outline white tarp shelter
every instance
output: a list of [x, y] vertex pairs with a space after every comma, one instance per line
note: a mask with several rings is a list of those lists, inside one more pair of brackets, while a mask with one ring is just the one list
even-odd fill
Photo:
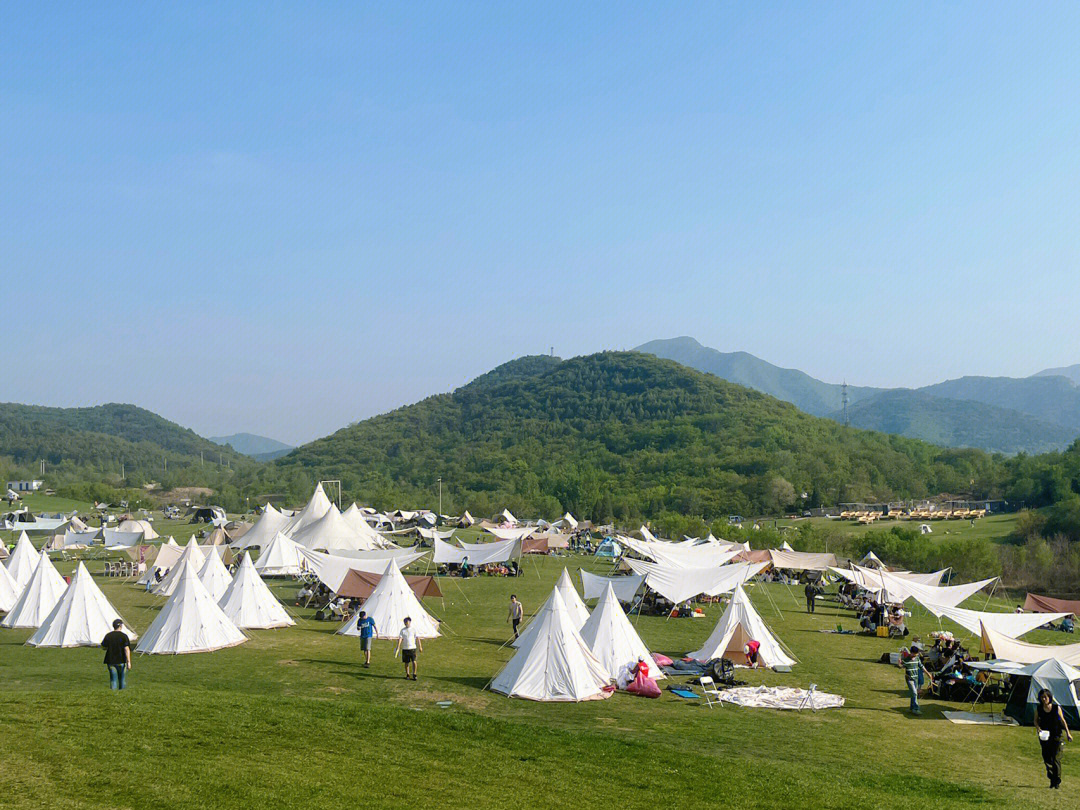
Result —
[[980, 635], [982, 625], [988, 626], [1005, 637], [1015, 639], [1031, 631], [1051, 622], [1060, 620], [1069, 614], [1064, 613], [1046, 614], [985, 612], [947, 606], [928, 604], [927, 609], [936, 616], [948, 618], [974, 634]]
[[[28, 640], [26, 644], [37, 647], [53, 647], [98, 646], [106, 634], [112, 630], [113, 622], [121, 617], [91, 577], [84, 564], [80, 561], [71, 582], [58, 602], [38, 629]], [[124, 624], [123, 629], [133, 641], [138, 636]]]
[[[364, 559], [348, 557], [310, 550], [302, 546], [295, 546], [298, 552], [304, 560], [308, 569], [312, 571], [332, 592], [336, 592], [350, 569], [368, 573], [382, 574], [386, 567], [387, 560], [383, 558], [373, 559]], [[425, 555], [426, 550], [402, 555], [396, 555], [392, 558], [401, 569]]]
[[601, 576], [593, 574], [581, 568], [579, 572], [583, 586], [584, 600], [598, 599], [602, 597], [606, 588], [610, 585], [613, 589], [618, 600], [623, 603], [632, 603], [645, 580], [644, 575], [634, 574], [626, 576]]
[[692, 659], [706, 661], [716, 658], [727, 658], [738, 664], [747, 664], [744, 648], [748, 641], [755, 640], [760, 643], [758, 664], [771, 668], [780, 665], [792, 666], [797, 662], [787, 654], [778, 638], [774, 636], [752, 604], [742, 587], [738, 586], [735, 590], [731, 601], [712, 633], [701, 649], [687, 654]]
[[[103, 539], [106, 549], [114, 550], [132, 547], [139, 544], [144, 538], [142, 530], [129, 531], [125, 530], [104, 528], [102, 532]], [[125, 523], [130, 523], [133, 521], [125, 521]]]
[[698, 595], [716, 596], [731, 592], [769, 565], [767, 562], [744, 562], [706, 568], [674, 568], [653, 563], [623, 558], [628, 566], [636, 573], [644, 576], [647, 586], [677, 605]]
[[824, 572], [831, 566], [837, 566], [837, 561], [835, 555], [830, 553], [816, 553], [779, 550], [773, 549], [769, 553], [774, 568], [800, 571], [805, 570], [820, 571]]
[[981, 632], [985, 650], [992, 651], [998, 659], [1021, 664], [1032, 664], [1052, 658], [1073, 666], [1080, 666], [1080, 643], [1061, 645], [1039, 645], [1010, 638], [983, 623]]

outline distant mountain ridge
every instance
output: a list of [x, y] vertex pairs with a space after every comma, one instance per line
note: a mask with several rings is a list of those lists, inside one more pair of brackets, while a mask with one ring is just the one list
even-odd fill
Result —
[[[1065, 449], [1080, 433], [1080, 365], [1042, 371], [1026, 378], [968, 376], [916, 389], [887, 389], [848, 385], [848, 419], [853, 426], [893, 433], [942, 445], [972, 447], [1003, 453], [1034, 453]], [[769, 394], [793, 404], [808, 413], [842, 420], [841, 385], [826, 383], [795, 369], [781, 368], [744, 352], [724, 353], [701, 345], [691, 337], [651, 341], [634, 350], [653, 354]]]
[[227, 436], [210, 437], [209, 441], [225, 446], [229, 446], [240, 454], [252, 457], [261, 460], [272, 460], [286, 454], [292, 450], [292, 446], [271, 438], [245, 432], [241, 432]]

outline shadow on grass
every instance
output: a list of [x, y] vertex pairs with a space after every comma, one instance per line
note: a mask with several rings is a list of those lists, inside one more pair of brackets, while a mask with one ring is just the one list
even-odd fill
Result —
[[[476, 689], [481, 690], [488, 684], [491, 678], [486, 676], [432, 676], [427, 680], [452, 683]], [[424, 676], [421, 674], [419, 679], [424, 680]]]
[[511, 646], [511, 642], [508, 640], [503, 640], [501, 641], [497, 639], [488, 637], [461, 637], [463, 640], [482, 643], [500, 647], [505, 646]]

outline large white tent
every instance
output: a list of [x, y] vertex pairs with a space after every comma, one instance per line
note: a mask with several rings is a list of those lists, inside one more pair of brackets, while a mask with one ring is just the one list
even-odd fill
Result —
[[626, 558], [625, 562], [636, 573], [644, 576], [647, 586], [676, 605], [698, 595], [716, 596], [730, 592], [769, 565], [767, 562], [744, 562], [704, 568], [676, 568]]
[[222, 598], [232, 581], [232, 577], [217, 554], [211, 553], [206, 555], [204, 562], [198, 573], [199, 579], [217, 603]]
[[649, 651], [626, 616], [611, 585], [608, 584], [598, 604], [580, 631], [583, 639], [600, 662], [622, 688], [633, 678], [632, 670], [640, 657], [648, 667], [650, 677], [661, 679], [666, 677], [656, 664]]
[[527, 643], [521, 647], [491, 683], [490, 688], [505, 695], [539, 701], [578, 701], [602, 699], [610, 696], [611, 692], [605, 689], [613, 678], [589, 648], [566, 608], [557, 587], [531, 624], [535, 628]]
[[196, 576], [205, 562], [205, 556], [192, 537], [183, 549], [174, 565], [170, 568], [168, 574], [152, 589], [153, 593], [162, 596], [171, 596], [185, 569], [191, 567]]
[[231, 545], [237, 549], [244, 549], [252, 547], [259, 547], [265, 552], [266, 548], [282, 530], [286, 528], [291, 521], [290, 517], [281, 513], [272, 504], [267, 503], [253, 527]]
[[20, 591], [26, 586], [38, 564], [38, 553], [30, 541], [25, 531], [21, 531], [14, 550], [10, 556], [5, 562], [8, 571], [16, 582]]
[[174, 571], [178, 571], [175, 589], [139, 642], [137, 652], [149, 654], [177, 654], [207, 652], [240, 644], [248, 640], [243, 633], [222, 610], [199, 580], [195, 567], [188, 560], [180, 563]]
[[236, 575], [219, 601], [219, 606], [238, 628], [245, 629], [263, 629], [276, 628], [294, 625], [294, 621], [260, 577], [248, 553], [244, 553]]
[[566, 614], [575, 628], [579, 630], [589, 618], [589, 611], [574, 587], [569, 575], [568, 570], [564, 568], [551, 594], [540, 609], [511, 644], [516, 648], [522, 648], [531, 643], [531, 637], [538, 629], [537, 618], [550, 610], [554, 595], [558, 593], [561, 598], [562, 609]]
[[21, 590], [14, 578], [8, 571], [6, 566], [0, 564], [0, 612], [5, 612], [10, 611], [17, 601]]
[[0, 623], [0, 627], [9, 628], [38, 628], [44, 622], [63, 595], [67, 585], [53, 565], [44, 549], [38, 557], [38, 564], [15, 604]]
[[295, 543], [279, 531], [267, 544], [263, 545], [257, 562], [253, 565], [261, 576], [299, 576], [302, 570], [302, 558]]
[[140, 577], [136, 580], [136, 584], [145, 586], [149, 582], [153, 580], [157, 571], [165, 572], [175, 565], [183, 551], [182, 547], [178, 546], [174, 538], [170, 536], [166, 542], [158, 546], [156, 555], [153, 560], [148, 563], [146, 569]]
[[320, 518], [291, 533], [290, 538], [299, 545], [309, 548], [329, 551], [346, 550], [370, 550], [378, 548], [379, 544], [369, 537], [361, 533], [347, 520], [336, 506], [331, 505], [330, 509]]
[[121, 532], [136, 533], [141, 534], [143, 539], [148, 541], [160, 538], [154, 529], [152, 524], [149, 520], [139, 519], [128, 519], [123, 521], [118, 525], [117, 530]]
[[330, 509], [332, 505], [325, 493], [320, 482], [316, 487], [312, 497], [302, 510], [293, 517], [285, 528], [280, 530], [291, 538], [299, 531], [323, 517]]
[[[404, 626], [403, 618], [410, 617], [412, 627], [419, 639], [439, 637], [438, 622], [428, 614], [402, 574], [395, 559], [387, 561], [382, 577], [370, 595], [364, 602], [362, 608], [375, 622], [376, 638], [397, 639]], [[357, 615], [337, 632], [344, 635], [358, 635]]]
[[740, 585], [735, 590], [731, 601], [709, 638], [699, 650], [687, 654], [694, 660], [706, 661], [716, 658], [727, 658], [742, 665], [748, 661], [743, 651], [748, 640], [760, 642], [758, 664], [771, 668], [780, 665], [791, 666], [797, 662], [787, 654], [778, 638], [771, 632]]
[[364, 511], [354, 502], [349, 508], [342, 513], [343, 517], [356, 532], [370, 541], [370, 545], [375, 548], [383, 547], [389, 542], [366, 520]]
[[[106, 634], [111, 631], [113, 622], [121, 617], [105, 596], [86, 569], [84, 564], [80, 561], [70, 584], [59, 601], [38, 629], [26, 643], [32, 646], [50, 647], [98, 646]], [[133, 639], [137, 637], [125, 624], [124, 631]]]

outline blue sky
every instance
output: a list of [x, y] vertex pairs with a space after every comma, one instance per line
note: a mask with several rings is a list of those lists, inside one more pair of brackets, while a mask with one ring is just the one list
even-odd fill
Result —
[[295, 443], [457, 385], [516, 355], [549, 351], [566, 357], [685, 333], [721, 350], [743, 350], [831, 381], [914, 386], [964, 374], [1021, 375], [1080, 360], [1080, 5], [1069, 3], [634, 4], [394, 3], [184, 5], [112, 3], [104, 9], [86, 4], [5, 4], [0, 14], [0, 254], [5, 336], [18, 373], [6, 373], [2, 400], [66, 406], [130, 400], [208, 435], [245, 429]]

